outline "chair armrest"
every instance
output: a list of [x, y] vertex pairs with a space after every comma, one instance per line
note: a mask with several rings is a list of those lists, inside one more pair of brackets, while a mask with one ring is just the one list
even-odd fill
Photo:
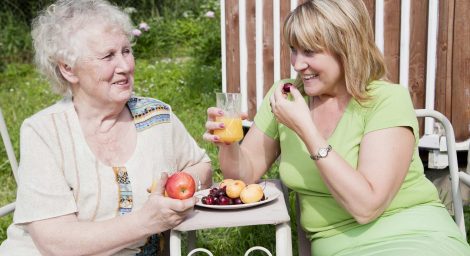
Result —
[[0, 217], [2, 217], [6, 215], [7, 215], [15, 210], [15, 204], [17, 203], [13, 202], [12, 203], [5, 205], [1, 207], [0, 208]]

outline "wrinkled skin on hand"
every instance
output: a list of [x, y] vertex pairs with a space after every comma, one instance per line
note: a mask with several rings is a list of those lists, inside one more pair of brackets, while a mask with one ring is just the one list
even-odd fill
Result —
[[197, 199], [193, 197], [183, 200], [169, 198], [164, 196], [165, 186], [168, 177], [167, 173], [163, 173], [155, 191], [150, 194], [148, 200], [140, 210], [143, 214], [142, 222], [145, 228], [152, 234], [162, 232], [173, 228], [182, 222], [187, 215], [192, 211]]

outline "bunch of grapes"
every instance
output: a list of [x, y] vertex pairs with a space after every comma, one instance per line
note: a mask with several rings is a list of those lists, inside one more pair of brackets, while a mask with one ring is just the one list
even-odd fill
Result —
[[215, 188], [217, 187], [212, 188], [207, 196], [203, 196], [201, 200], [203, 204], [210, 205], [232, 205], [243, 204], [243, 203], [240, 198], [230, 198], [226, 193], [226, 188], [225, 186], [221, 188]]

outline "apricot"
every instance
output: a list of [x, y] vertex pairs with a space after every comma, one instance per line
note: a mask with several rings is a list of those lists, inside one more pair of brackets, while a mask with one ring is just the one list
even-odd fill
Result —
[[235, 181], [232, 179], [225, 179], [219, 184], [219, 188], [222, 188]]
[[251, 184], [247, 186], [241, 191], [240, 196], [241, 201], [245, 204], [258, 202], [264, 197], [264, 193], [262, 187], [258, 184]]
[[227, 196], [233, 199], [237, 198], [239, 197], [241, 192], [246, 186], [245, 182], [244, 182], [241, 180], [234, 180], [234, 181], [226, 185], [226, 192]]

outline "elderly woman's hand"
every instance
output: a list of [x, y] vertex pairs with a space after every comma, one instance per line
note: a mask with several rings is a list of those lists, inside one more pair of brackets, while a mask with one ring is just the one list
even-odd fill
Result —
[[[203, 135], [203, 139], [205, 140], [219, 145], [224, 144], [219, 137], [219, 136], [213, 134], [215, 129], [216, 130], [225, 129], [224, 124], [223, 122], [217, 122], [215, 118], [224, 116], [224, 113], [222, 109], [214, 107], [211, 107], [207, 109], [207, 120], [205, 126], [206, 130], [204, 134]], [[242, 113], [241, 116], [242, 121], [248, 117], [247, 113]]]
[[189, 212], [191, 212], [198, 199], [194, 197], [184, 200], [174, 199], [164, 196], [165, 186], [168, 177], [167, 173], [163, 173], [156, 190], [150, 194], [147, 201], [141, 210], [143, 215], [142, 222], [144, 228], [148, 230], [150, 235], [151, 234], [162, 232], [170, 229], [176, 226], [182, 222]]

